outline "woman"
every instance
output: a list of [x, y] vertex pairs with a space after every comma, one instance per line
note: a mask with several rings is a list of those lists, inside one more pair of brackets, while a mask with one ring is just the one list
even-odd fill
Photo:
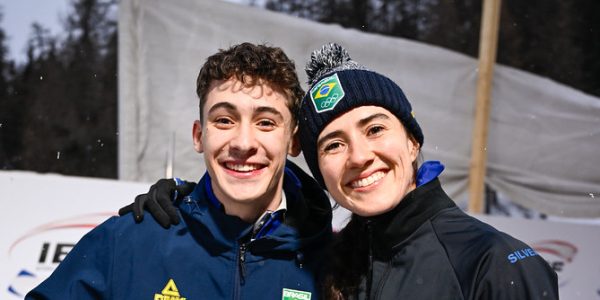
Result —
[[[336, 202], [353, 213], [351, 221], [340, 233], [332, 248], [331, 266], [323, 286], [325, 299], [558, 299], [557, 275], [545, 261], [526, 244], [462, 212], [443, 190], [437, 177], [444, 167], [437, 162], [426, 162], [418, 170], [417, 161], [424, 139], [423, 133], [413, 114], [411, 105], [398, 85], [385, 76], [366, 69], [352, 60], [343, 48], [335, 44], [329, 44], [312, 54], [306, 71], [309, 77], [310, 90], [304, 98], [299, 117], [300, 137], [305, 159], [314, 177], [331, 195]], [[154, 194], [170, 195], [175, 188], [173, 183], [159, 185], [160, 181], [154, 187]], [[140, 215], [147, 195], [135, 205], [135, 215]], [[161, 205], [168, 206], [169, 200], [163, 200]]]
[[437, 163], [425, 163], [417, 173], [417, 161], [424, 139], [409, 102], [400, 88], [387, 77], [365, 69], [352, 60], [343, 48], [335, 44], [329, 44], [312, 54], [307, 70], [311, 87], [304, 99], [299, 118], [302, 149], [308, 165], [316, 180], [327, 189], [336, 202], [353, 213], [351, 221], [341, 232], [333, 247], [333, 262], [325, 286], [325, 297], [333, 299], [558, 299], [557, 275], [543, 259], [525, 244], [462, 212], [444, 192], [437, 177], [444, 167]]

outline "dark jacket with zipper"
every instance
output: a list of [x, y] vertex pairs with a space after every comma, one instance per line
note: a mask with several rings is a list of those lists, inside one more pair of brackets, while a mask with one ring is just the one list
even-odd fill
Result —
[[363, 222], [365, 227], [365, 238], [370, 245], [367, 273], [362, 279], [356, 299], [484, 299], [488, 300], [501, 299], [558, 299], [557, 275], [546, 262], [528, 245], [464, 213], [446, 194], [441, 187], [439, 180], [436, 179], [419, 187], [411, 192], [391, 211], [373, 218], [357, 218], [351, 222]]
[[323, 252], [331, 237], [331, 212], [329, 200], [314, 180], [297, 167], [289, 164], [293, 172], [285, 171], [284, 186], [287, 202], [287, 211], [281, 224], [261, 237], [251, 239], [253, 224], [247, 223], [236, 217], [227, 215], [217, 206], [212, 203], [205, 184], [208, 174], [203, 177], [190, 196], [177, 204], [182, 217], [182, 222], [165, 230], [147, 214], [141, 224], [136, 224], [130, 215], [111, 218], [88, 233], [72, 250], [51, 276], [27, 295], [26, 299], [168, 299], [172, 300], [195, 299], [282, 299], [287, 295], [288, 299], [318, 299], [318, 277], [324, 258]]

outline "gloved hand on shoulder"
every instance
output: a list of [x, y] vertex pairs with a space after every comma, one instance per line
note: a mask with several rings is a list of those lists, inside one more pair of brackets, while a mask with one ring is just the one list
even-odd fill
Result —
[[176, 207], [174, 206], [174, 202], [183, 198], [191, 193], [195, 187], [196, 183], [192, 182], [182, 181], [183, 183], [179, 185], [172, 179], [161, 179], [153, 184], [147, 194], [143, 194], [136, 196], [134, 202], [124, 207], [119, 210], [119, 216], [122, 216], [133, 211], [134, 220], [138, 223], [142, 221], [144, 216], [144, 210], [147, 210], [163, 228], [168, 229], [171, 224], [176, 225], [180, 222]]

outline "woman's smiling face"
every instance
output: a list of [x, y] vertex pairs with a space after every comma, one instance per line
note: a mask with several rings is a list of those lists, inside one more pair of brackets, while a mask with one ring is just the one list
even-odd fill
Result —
[[396, 116], [387, 110], [377, 106], [361, 106], [347, 112], [335, 119], [324, 128], [317, 140], [319, 167], [328, 190], [336, 202], [345, 208], [361, 216], [372, 216], [381, 214], [396, 207], [406, 194], [415, 188], [413, 163], [416, 159], [419, 151], [419, 144], [409, 137], [404, 127]]

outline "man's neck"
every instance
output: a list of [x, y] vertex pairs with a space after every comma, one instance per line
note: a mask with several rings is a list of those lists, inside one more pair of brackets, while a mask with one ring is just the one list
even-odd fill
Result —
[[275, 191], [270, 195], [266, 194], [259, 198], [251, 200], [245, 203], [226, 199], [226, 197], [215, 194], [216, 197], [223, 206], [225, 213], [228, 215], [236, 216], [248, 223], [253, 223], [267, 211], [274, 211], [278, 209], [282, 203], [282, 199], [284, 194], [282, 187], [282, 181]]
[[228, 205], [224, 205], [225, 213], [228, 215], [236, 216], [248, 223], [254, 223], [259, 217], [263, 215], [268, 211], [273, 211], [281, 204], [282, 200], [280, 196], [278, 201], [272, 201], [268, 206], [264, 207], [258, 207], [254, 204], [242, 205], [234, 205], [236, 204]]

